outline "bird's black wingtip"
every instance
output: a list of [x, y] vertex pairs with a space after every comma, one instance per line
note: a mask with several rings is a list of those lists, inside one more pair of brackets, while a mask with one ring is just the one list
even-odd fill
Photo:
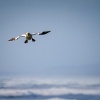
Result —
[[7, 40], [10, 41], [14, 41], [16, 39], [14, 38], [9, 39], [11, 40]]
[[38, 35], [44, 35], [52, 31], [44, 31], [40, 34]]

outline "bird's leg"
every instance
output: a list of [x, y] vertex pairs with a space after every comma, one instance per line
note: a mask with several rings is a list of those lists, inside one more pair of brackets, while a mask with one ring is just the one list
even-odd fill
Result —
[[24, 43], [28, 43], [28, 39], [27, 41], [26, 39]]
[[35, 42], [35, 39], [32, 38], [32, 42]]

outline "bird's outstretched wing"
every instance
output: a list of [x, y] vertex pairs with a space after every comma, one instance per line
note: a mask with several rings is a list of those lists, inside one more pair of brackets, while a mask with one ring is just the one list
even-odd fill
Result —
[[52, 31], [42, 31], [44, 32], [32, 33], [32, 35], [36, 35], [36, 34], [40, 35], [44, 35]]
[[9, 40], [7, 41], [12, 41], [17, 40], [21, 37], [26, 37], [26, 35], [24, 34], [22, 35], [15, 37], [17, 38], [12, 38]]

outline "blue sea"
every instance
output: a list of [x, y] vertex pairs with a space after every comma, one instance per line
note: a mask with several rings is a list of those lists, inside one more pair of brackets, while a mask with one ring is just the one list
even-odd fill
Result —
[[32, 78], [0, 78], [0, 100], [100, 100], [100, 80], [95, 80], [85, 79], [87, 80], [81, 79], [50, 79]]

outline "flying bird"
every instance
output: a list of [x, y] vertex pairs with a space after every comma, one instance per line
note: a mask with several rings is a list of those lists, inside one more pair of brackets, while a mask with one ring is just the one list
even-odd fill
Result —
[[35, 42], [35, 38], [34, 40], [32, 36], [37, 34], [40, 35], [44, 35], [52, 31], [42, 31], [44, 32], [32, 33], [32, 34], [28, 32], [25, 33], [27, 34], [24, 34], [20, 35], [15, 38], [11, 38], [11, 39], [7, 41], [12, 41], [17, 40], [21, 37], [25, 37], [26, 39], [24, 43], [28, 43], [28, 40], [32, 40], [32, 42]]

